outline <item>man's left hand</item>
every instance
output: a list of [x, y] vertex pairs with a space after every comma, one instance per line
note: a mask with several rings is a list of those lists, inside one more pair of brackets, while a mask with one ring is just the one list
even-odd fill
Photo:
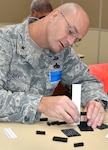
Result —
[[100, 102], [93, 100], [92, 100], [88, 102], [84, 110], [85, 111], [87, 112], [87, 117], [86, 115], [87, 119], [87, 123], [89, 127], [90, 125], [92, 128], [96, 128], [96, 127], [101, 125], [103, 123], [105, 116], [105, 111], [103, 106]]

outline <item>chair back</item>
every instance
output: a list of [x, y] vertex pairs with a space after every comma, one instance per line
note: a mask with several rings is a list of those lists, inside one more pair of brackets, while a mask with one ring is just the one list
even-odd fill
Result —
[[108, 64], [91, 64], [93, 65], [88, 65], [90, 72], [90, 74], [96, 77], [102, 82], [103, 82], [104, 86], [104, 90], [108, 95]]

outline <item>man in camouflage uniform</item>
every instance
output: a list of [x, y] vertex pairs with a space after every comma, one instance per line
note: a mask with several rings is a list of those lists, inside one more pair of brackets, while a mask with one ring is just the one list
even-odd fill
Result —
[[[83, 9], [79, 5], [72, 3], [67, 3], [57, 8], [44, 18], [38, 21], [34, 20], [34, 22], [29, 18], [22, 23], [21, 24], [11, 25], [0, 29], [0, 121], [6, 121], [28, 123], [33, 123], [39, 120], [41, 113], [43, 113], [51, 117], [55, 117], [63, 120], [70, 123], [78, 122], [79, 118], [79, 113], [76, 105], [66, 96], [51, 96], [54, 90], [60, 81], [65, 85], [69, 85], [75, 83], [79, 83], [82, 87], [82, 91], [81, 104], [87, 112], [88, 125], [94, 128], [102, 124], [105, 116], [105, 111], [103, 106], [101, 102], [108, 102], [108, 96], [104, 93], [103, 89], [103, 85], [95, 78], [89, 74], [88, 68], [80, 59], [75, 52], [71, 47], [72, 44], [82, 39], [87, 32], [89, 27], [89, 20], [87, 15]], [[105, 107], [108, 107], [106, 104]]]

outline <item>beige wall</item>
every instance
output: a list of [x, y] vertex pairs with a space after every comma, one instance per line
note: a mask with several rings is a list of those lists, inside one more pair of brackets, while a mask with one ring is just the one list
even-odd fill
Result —
[[[101, 63], [108, 63], [108, 21], [107, 16], [108, 4], [108, 0], [51, 0], [53, 7], [54, 8], [58, 6], [63, 3], [70, 2], [76, 2], [82, 6], [86, 11], [89, 16], [90, 20], [90, 28], [87, 34], [82, 41], [83, 42], [80, 42], [78, 47], [74, 47], [76, 51], [76, 52], [81, 53], [85, 55], [85, 57], [83, 60], [86, 64]], [[28, 16], [30, 4], [32, 0], [0, 0], [0, 25], [11, 23], [16, 23], [21, 22], [24, 17]]]
[[0, 23], [16, 23], [21, 22], [24, 17], [28, 16], [29, 12], [29, 7], [32, 0], [0, 0]]
[[103, 63], [108, 63], [108, 31], [101, 31], [101, 32], [97, 30], [93, 29], [89, 29], [88, 33], [87, 34], [84, 38], [81, 43], [80, 42], [78, 47], [73, 46], [75, 47], [74, 48], [78, 54], [79, 53], [84, 54], [85, 58], [83, 60], [86, 64], [90, 64]]
[[100, 26], [104, 29], [108, 29], [108, 22], [106, 18], [107, 18], [108, 2], [108, 0], [51, 0], [52, 3], [54, 8], [58, 6], [60, 6], [58, 5], [63, 3], [70, 2], [75, 2], [81, 5], [85, 10], [89, 16], [91, 24], [90, 25], [91, 28], [99, 28]]

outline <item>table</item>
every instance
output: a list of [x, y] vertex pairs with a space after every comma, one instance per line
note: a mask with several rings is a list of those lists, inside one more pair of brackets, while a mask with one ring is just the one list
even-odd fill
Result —
[[[51, 150], [75, 150], [73, 149], [82, 150], [108, 150], [108, 139], [104, 137], [107, 133], [108, 135], [108, 128], [103, 130], [95, 129], [93, 130], [95, 131], [89, 131], [87, 132], [83, 131], [83, 132], [79, 130], [79, 128], [75, 125], [67, 125], [69, 124], [61, 125], [56, 125], [48, 126], [46, 122], [45, 121], [41, 122], [43, 121], [33, 124], [27, 125], [19, 123], [0, 123], [0, 149], [3, 150]], [[68, 137], [68, 142], [62, 142], [54, 141], [52, 140], [53, 136], [57, 136], [66, 137], [66, 135], [60, 131], [62, 130], [60, 129], [71, 129], [69, 128], [73, 128], [81, 134], [81, 136], [73, 137]], [[3, 131], [4, 128], [11, 128], [17, 137], [17, 138], [12, 139], [8, 138], [6, 134]], [[77, 142], [84, 142], [84, 146], [80, 147], [74, 147], [73, 144]], [[36, 134], [36, 130], [41, 130], [46, 132], [46, 134], [44, 135], [40, 135]], [[106, 115], [105, 121], [104, 123], [108, 124], [108, 112], [107, 110]], [[49, 121], [53, 121], [56, 119], [52, 118], [48, 118]]]

